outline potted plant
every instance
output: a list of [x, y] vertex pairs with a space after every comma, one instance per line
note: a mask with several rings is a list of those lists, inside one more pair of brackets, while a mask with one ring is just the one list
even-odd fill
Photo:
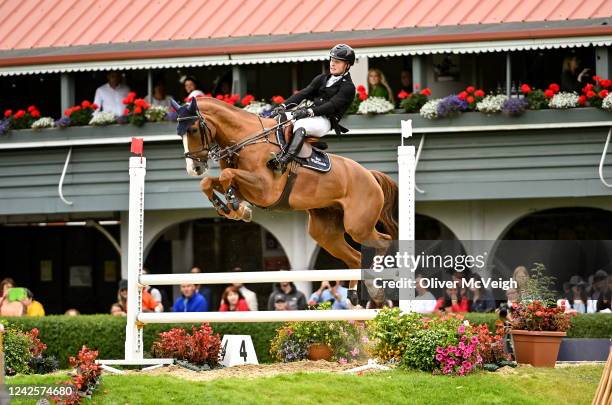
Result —
[[521, 301], [513, 304], [511, 310], [511, 332], [516, 362], [530, 364], [535, 367], [554, 367], [556, 362], [561, 342], [570, 326], [570, 314], [565, 313], [565, 308], [557, 306], [553, 298], [554, 294], [549, 287], [555, 279], [544, 275], [544, 268], [542, 264], [536, 263], [536, 267], [532, 270], [532, 274], [521, 292]]

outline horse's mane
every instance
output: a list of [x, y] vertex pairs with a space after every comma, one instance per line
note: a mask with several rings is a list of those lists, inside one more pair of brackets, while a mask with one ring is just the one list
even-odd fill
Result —
[[[238, 114], [239, 114], [241, 119], [247, 119], [255, 121], [258, 117], [256, 115], [248, 112], [241, 108], [235, 106], [224, 101], [215, 98], [209, 97], [198, 97], [197, 99], [198, 103], [202, 102], [214, 104], [218, 108], [229, 110]], [[200, 111], [205, 112], [205, 109], [200, 108]]]

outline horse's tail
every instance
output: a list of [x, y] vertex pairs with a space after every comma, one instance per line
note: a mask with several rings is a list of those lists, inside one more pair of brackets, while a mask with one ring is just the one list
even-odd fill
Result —
[[384, 203], [379, 220], [382, 224], [385, 232], [389, 234], [393, 240], [397, 240], [399, 236], [398, 231], [398, 186], [389, 176], [379, 171], [373, 170], [369, 170], [371, 172], [382, 189], [384, 196]]

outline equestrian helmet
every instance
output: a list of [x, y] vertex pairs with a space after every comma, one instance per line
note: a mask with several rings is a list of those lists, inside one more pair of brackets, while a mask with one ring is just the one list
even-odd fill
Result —
[[348, 62], [352, 66], [355, 62], [355, 53], [353, 49], [349, 45], [343, 44], [336, 44], [330, 51], [330, 57], [336, 59]]

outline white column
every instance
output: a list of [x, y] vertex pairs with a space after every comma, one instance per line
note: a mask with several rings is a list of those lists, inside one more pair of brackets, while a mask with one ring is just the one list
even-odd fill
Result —
[[137, 328], [137, 320], [142, 308], [142, 292], [138, 282], [143, 266], [143, 231], [144, 209], [144, 186], [146, 171], [146, 157], [130, 157], [129, 167], [130, 179], [129, 202], [128, 259], [128, 289], [125, 352], [125, 360], [134, 361], [143, 359], [143, 343], [142, 328]]
[[362, 84], [367, 90], [367, 80], [369, 65], [369, 59], [366, 57], [358, 57], [354, 65], [350, 68], [351, 77], [356, 87]]
[[[291, 268], [297, 270], [310, 269], [310, 253], [315, 249], [315, 244], [308, 234], [307, 227], [307, 217], [302, 214], [294, 213], [292, 220], [292, 234], [291, 247], [290, 251], [286, 252], [291, 264]], [[299, 282], [295, 282], [296, 287], [308, 297], [309, 297], [312, 292], [312, 281], [301, 281]]]
[[75, 101], [75, 90], [74, 79], [71, 75], [67, 73], [63, 73], [60, 77], [60, 86], [61, 108], [61, 113], [63, 116], [63, 111], [68, 108], [74, 105]]

